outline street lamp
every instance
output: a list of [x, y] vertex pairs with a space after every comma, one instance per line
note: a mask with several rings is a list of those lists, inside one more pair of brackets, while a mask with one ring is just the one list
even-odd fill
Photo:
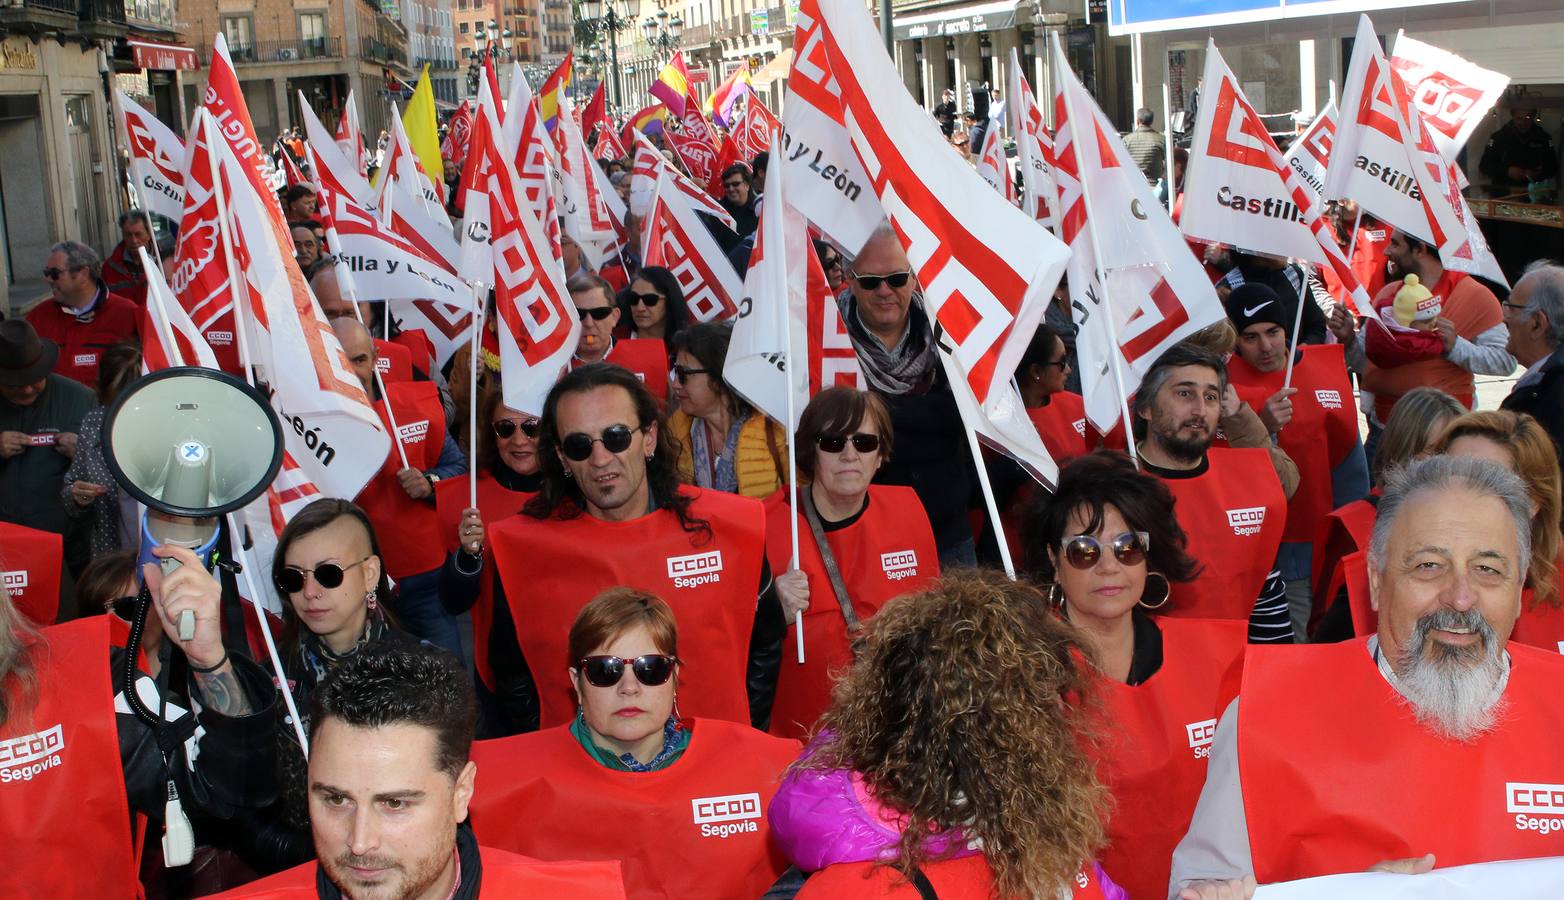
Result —
[[683, 31], [684, 24], [681, 17], [675, 15], [670, 18], [667, 10], [660, 10], [655, 17], [648, 16], [642, 23], [643, 34], [648, 44], [661, 53], [671, 54], [678, 45]]
[[476, 97], [484, 60], [488, 59], [498, 67], [499, 62], [509, 58], [512, 45], [513, 32], [508, 28], [501, 30], [497, 22], [491, 18], [486, 25], [482, 22], [478, 23], [474, 36], [475, 51], [469, 65], [467, 78], [470, 94]]
[[[613, 75], [614, 103], [617, 108], [622, 108], [623, 104], [617, 56], [617, 34], [632, 24], [638, 15], [640, 0], [618, 0], [618, 5], [612, 0], [580, 0], [580, 10], [585, 21], [594, 23], [598, 29], [607, 31], [609, 40], [609, 60]], [[616, 5], [623, 7], [623, 13], [616, 9]]]

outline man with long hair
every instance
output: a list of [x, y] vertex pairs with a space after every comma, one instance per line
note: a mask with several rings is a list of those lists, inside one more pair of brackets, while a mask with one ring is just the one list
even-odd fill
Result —
[[1558, 855], [1557, 819], [1564, 764], [1555, 742], [1564, 725], [1558, 694], [1564, 683], [1564, 658], [1510, 641], [1531, 559], [1531, 507], [1523, 481], [1496, 463], [1472, 457], [1434, 456], [1393, 472], [1380, 502], [1368, 553], [1370, 592], [1378, 616], [1377, 633], [1360, 640], [1290, 649], [1250, 647], [1239, 696], [1219, 718], [1210, 750], [1208, 775], [1188, 833], [1173, 855], [1170, 897], [1217, 896], [1210, 881], [1253, 877], [1262, 883], [1373, 869], [1401, 872]]
[[565, 638], [577, 611], [602, 590], [621, 585], [649, 591], [665, 599], [689, 629], [682, 659], [693, 676], [684, 694], [685, 714], [765, 725], [769, 718], [785, 625], [764, 554], [764, 510], [758, 501], [679, 484], [677, 448], [669, 437], [654, 397], [631, 372], [602, 362], [568, 372], [551, 390], [541, 415], [539, 445], [542, 478], [539, 493], [520, 514], [494, 526], [489, 536], [497, 570], [490, 656], [502, 707], [513, 727], [525, 730], [568, 722], [576, 708], [565, 666]]

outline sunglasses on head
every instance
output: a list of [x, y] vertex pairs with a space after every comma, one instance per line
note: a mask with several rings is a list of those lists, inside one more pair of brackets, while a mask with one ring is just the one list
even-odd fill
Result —
[[491, 426], [494, 433], [499, 439], [508, 439], [512, 437], [518, 428], [528, 438], [536, 439], [540, 430], [540, 420], [534, 417], [523, 420], [503, 419], [494, 421]]
[[897, 289], [901, 288], [907, 284], [912, 275], [910, 270], [882, 275], [859, 275], [855, 273], [852, 277], [856, 280], [861, 289], [868, 291], [873, 291], [878, 289], [882, 282], [887, 283], [893, 288]]
[[[1093, 568], [1101, 558], [1104, 546], [1092, 535], [1077, 535], [1063, 539], [1061, 544], [1064, 559], [1074, 568], [1084, 570]], [[1126, 565], [1139, 565], [1145, 561], [1150, 542], [1148, 532], [1124, 532], [1113, 539], [1108, 544], [1119, 563]]]
[[641, 685], [650, 687], [662, 685], [669, 680], [678, 661], [675, 656], [660, 654], [649, 654], [632, 659], [606, 655], [586, 656], [577, 662], [577, 668], [591, 685], [602, 688], [614, 687], [619, 684], [628, 665]]
[[601, 321], [605, 320], [612, 315], [615, 310], [613, 306], [604, 306], [606, 307], [586, 308], [578, 308], [577, 312], [580, 320], [584, 322], [589, 316], [596, 321]]
[[346, 571], [361, 565], [371, 557], [366, 557], [345, 567], [335, 563], [320, 563], [312, 571], [293, 566], [285, 566], [275, 574], [274, 583], [282, 593], [291, 594], [301, 592], [305, 587], [308, 575], [313, 575], [314, 579], [322, 588], [331, 589], [339, 587], [343, 582]]
[[649, 308], [657, 306], [661, 302], [663, 298], [660, 294], [654, 293], [633, 293], [629, 295], [629, 305], [643, 305]]
[[568, 460], [579, 462], [587, 460], [592, 454], [594, 445], [600, 442], [611, 453], [618, 454], [628, 449], [632, 442], [635, 433], [642, 430], [621, 424], [615, 424], [603, 430], [600, 437], [595, 438], [583, 432], [574, 432], [564, 437], [560, 443], [561, 450]]
[[704, 368], [690, 368], [680, 364], [676, 364], [670, 368], [670, 378], [676, 381], [681, 385], [687, 384], [689, 377], [696, 375], [709, 375], [712, 370]]
[[821, 434], [816, 439], [816, 443], [819, 450], [833, 454], [843, 452], [849, 440], [856, 451], [864, 454], [877, 451], [880, 446], [880, 437], [874, 434], [864, 433], [855, 433], [851, 435], [837, 435]]

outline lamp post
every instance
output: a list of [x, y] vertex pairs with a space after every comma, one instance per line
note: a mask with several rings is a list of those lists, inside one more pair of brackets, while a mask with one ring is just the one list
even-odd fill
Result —
[[509, 28], [501, 30], [495, 20], [490, 19], [486, 26], [480, 22], [473, 37], [476, 48], [469, 65], [467, 78], [470, 95], [477, 96], [479, 80], [482, 76], [483, 60], [488, 59], [497, 66], [502, 59], [508, 59], [511, 51], [513, 33]]
[[[584, 20], [595, 24], [598, 29], [607, 32], [609, 43], [609, 65], [613, 74], [614, 107], [622, 108], [623, 102], [617, 56], [617, 34], [634, 22], [639, 10], [640, 0], [587, 0], [581, 0], [580, 7]], [[615, 6], [622, 6], [622, 13]]]
[[684, 25], [682, 18], [676, 15], [671, 17], [666, 10], [660, 10], [654, 17], [649, 16], [642, 23], [643, 34], [647, 42], [655, 51], [668, 56], [678, 47]]

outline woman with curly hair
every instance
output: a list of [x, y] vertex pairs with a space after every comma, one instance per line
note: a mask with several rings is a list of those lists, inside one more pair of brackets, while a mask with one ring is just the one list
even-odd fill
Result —
[[1097, 772], [1115, 800], [1101, 862], [1134, 897], [1163, 897], [1169, 879], [1172, 850], [1186, 831], [1206, 777], [1205, 730], [1196, 723], [1213, 722], [1237, 693], [1248, 632], [1244, 622], [1152, 616], [1167, 601], [1171, 582], [1188, 582], [1198, 567], [1185, 551], [1186, 539], [1174, 513], [1173, 495], [1159, 478], [1139, 472], [1127, 456], [1113, 451], [1098, 451], [1075, 459], [1062, 470], [1054, 496], [1033, 508], [1025, 524], [1030, 563], [1056, 611], [1078, 629], [1103, 702], [1105, 737], [1095, 749]]
[[797, 898], [876, 897], [1006, 898], [1125, 897], [1091, 859], [1104, 838], [1105, 791], [1096, 779], [1084, 744], [1091, 676], [1076, 661], [1084, 650], [1074, 629], [1049, 612], [1045, 598], [1035, 587], [986, 571], [948, 575], [928, 590], [891, 601], [869, 622], [859, 658], [840, 685], [817, 740], [786, 776], [768, 812], [780, 847], [799, 869], [812, 872]]

